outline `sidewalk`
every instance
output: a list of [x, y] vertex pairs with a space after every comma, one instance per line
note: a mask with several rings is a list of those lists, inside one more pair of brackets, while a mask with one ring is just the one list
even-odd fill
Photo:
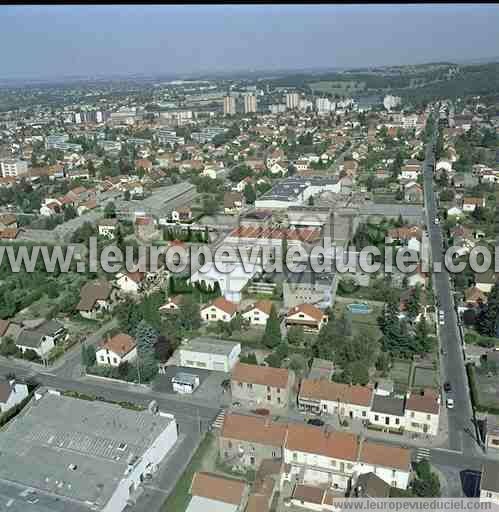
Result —
[[[439, 432], [437, 436], [425, 434], [417, 434], [413, 432], [406, 432], [400, 435], [376, 430], [372, 430], [364, 426], [361, 419], [351, 419], [347, 418], [348, 426], [344, 427], [340, 425], [338, 416], [334, 415], [321, 415], [320, 419], [335, 430], [354, 433], [375, 440], [398, 444], [405, 446], [417, 448], [431, 448], [429, 449], [441, 448], [448, 449], [448, 420], [447, 411], [444, 406], [441, 406], [440, 420], [439, 425]], [[288, 415], [292, 419], [305, 422], [310, 418], [319, 418], [315, 415], [307, 414], [302, 413], [295, 408], [289, 410]]]

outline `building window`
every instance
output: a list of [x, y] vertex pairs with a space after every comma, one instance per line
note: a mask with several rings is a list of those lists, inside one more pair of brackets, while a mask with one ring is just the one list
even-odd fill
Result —
[[336, 467], [336, 460], [331, 459], [330, 463], [332, 467]]
[[279, 394], [281, 390], [280, 388], [277, 388], [276, 392]]
[[271, 395], [267, 395], [267, 401], [271, 401]]
[[298, 457], [297, 458], [297, 453], [295, 452], [294, 451], [292, 455], [293, 461], [297, 461]]
[[277, 399], [278, 404], [282, 403], [281, 402], [281, 398], [279, 396]]
[[411, 412], [411, 418], [414, 418], [415, 417], [415, 413], [413, 412]]
[[251, 456], [253, 457], [250, 457], [250, 463], [251, 465], [255, 465], [255, 457]]
[[105, 357], [104, 356], [100, 356], [100, 359], [103, 363], [105, 361]]
[[366, 411], [362, 411], [362, 417], [366, 417], [367, 413], [366, 415]]
[[229, 449], [232, 449], [233, 446], [231, 441], [229, 441], [228, 444]]
[[252, 384], [248, 383], [247, 386], [248, 389], [252, 389]]
[[267, 392], [269, 392], [270, 394], [271, 389], [268, 385], [267, 387]]
[[239, 385], [237, 386], [242, 388], [243, 387], [243, 383], [241, 382], [240, 382], [237, 384]]
[[375, 421], [379, 421], [379, 416], [377, 415], [375, 415]]
[[431, 416], [429, 413], [427, 416], [427, 420], [430, 421], [431, 420]]
[[398, 425], [399, 425], [400, 422], [399, 418], [396, 418], [395, 420], [395, 424]]
[[114, 365], [115, 364], [119, 363], [118, 362], [118, 359], [117, 358], [113, 358]]

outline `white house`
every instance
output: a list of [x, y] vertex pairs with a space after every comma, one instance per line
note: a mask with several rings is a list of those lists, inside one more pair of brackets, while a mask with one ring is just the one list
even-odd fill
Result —
[[402, 180], [416, 181], [417, 180], [420, 173], [420, 171], [411, 167], [403, 167], [400, 174], [399, 179]]
[[119, 289], [126, 293], [137, 294], [142, 288], [142, 284], [145, 278], [145, 273], [139, 272], [137, 272], [122, 274], [121, 273], [116, 276], [117, 278], [116, 284]]
[[282, 173], [280, 174], [285, 174], [288, 172], [287, 168], [284, 164], [279, 162], [275, 162], [270, 168], [270, 172], [273, 174], [277, 174]]
[[101, 219], [98, 223], [98, 231], [99, 235], [108, 238], [114, 238], [116, 229], [118, 225], [118, 221], [115, 217], [111, 219]]
[[169, 297], [166, 303], [161, 306], [160, 305], [159, 311], [164, 312], [174, 311], [178, 311], [183, 301], [183, 297], [182, 295], [179, 295], [175, 296]]
[[261, 300], [256, 303], [249, 306], [242, 315], [243, 318], [249, 321], [251, 325], [256, 325], [265, 326], [269, 317], [272, 306], [272, 302], [268, 300]]
[[113, 291], [111, 283], [103, 279], [88, 282], [80, 289], [80, 300], [76, 307], [77, 310], [83, 318], [91, 319], [95, 319], [99, 313], [105, 312], [110, 310], [111, 306]]
[[98, 365], [103, 365], [116, 367], [125, 361], [129, 362], [133, 360], [137, 357], [136, 341], [130, 336], [123, 333], [119, 333], [105, 341], [96, 352], [96, 360]]
[[288, 311], [285, 322], [287, 327], [296, 326], [300, 326], [309, 331], [319, 331], [324, 324], [327, 323], [328, 317], [318, 308], [311, 304], [305, 303], [293, 307], [293, 308]]
[[336, 383], [326, 380], [302, 379], [298, 399], [298, 406], [300, 410], [317, 414], [336, 415], [341, 419], [367, 419], [369, 414], [373, 396], [373, 389], [363, 386], [353, 386], [340, 383]]
[[64, 326], [55, 320], [37, 320], [33, 321], [27, 321], [23, 323], [23, 327], [20, 331], [15, 342], [16, 345], [23, 353], [28, 350], [34, 351], [39, 357], [43, 358], [47, 357], [51, 350], [55, 347], [58, 340], [64, 335], [65, 331]]
[[447, 175], [448, 174], [452, 173], [452, 162], [446, 159], [442, 159], [437, 162], [435, 169], [438, 171], [442, 169], [446, 171]]
[[469, 213], [475, 211], [476, 208], [479, 207], [483, 208], [485, 205], [485, 200], [484, 198], [476, 197], [465, 197], [463, 200], [463, 209], [462, 207], [463, 212], [465, 212]]
[[215, 371], [230, 372], [238, 360], [241, 352], [241, 344], [207, 337], [200, 337], [191, 340], [186, 343], [181, 345], [179, 349], [180, 362], [180, 366], [184, 367], [199, 368]]
[[315, 427], [293, 423], [288, 426], [288, 434], [284, 445], [283, 458], [285, 470], [282, 479], [289, 481], [298, 475], [302, 476], [302, 482], [306, 484], [328, 484], [335, 489], [343, 491], [347, 490], [354, 472], [357, 461], [358, 445], [358, 439], [356, 435], [345, 432], [320, 430]]
[[410, 450], [401, 447], [368, 441], [364, 440], [361, 444], [358, 463], [354, 466], [357, 474], [373, 473], [391, 486], [401, 489], [407, 489], [411, 472], [411, 454]]
[[16, 383], [14, 379], [13, 379], [0, 382], [0, 413], [4, 413], [27, 398], [29, 394], [27, 384]]
[[227, 300], [223, 297], [219, 297], [211, 303], [201, 309], [201, 315], [202, 319], [211, 322], [218, 322], [216, 321], [230, 322], [235, 316], [237, 312], [238, 308], [236, 304]]
[[429, 388], [422, 394], [411, 394], [406, 398], [405, 413], [405, 430], [432, 435], [438, 435], [440, 408], [440, 395]]

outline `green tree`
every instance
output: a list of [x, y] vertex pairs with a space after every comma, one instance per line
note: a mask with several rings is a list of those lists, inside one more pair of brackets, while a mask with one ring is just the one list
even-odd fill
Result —
[[116, 207], [114, 202], [110, 201], [105, 206], [104, 210], [104, 214], [105, 218], [115, 218], [116, 216]]
[[258, 362], [255, 353], [248, 353], [248, 354], [240, 356], [240, 358], [239, 358], [241, 363], [248, 364], [258, 365]]
[[262, 343], [269, 348], [273, 348], [277, 346], [281, 341], [281, 334], [280, 325], [276, 309], [273, 303], [266, 325], [264, 334], [262, 339]]
[[69, 205], [64, 208], [64, 221], [67, 221], [77, 217], [78, 215], [76, 209], [71, 205]]
[[431, 466], [427, 460], [423, 460], [415, 465], [416, 473], [416, 479], [413, 481], [412, 488], [414, 495], [418, 497], [439, 497], [441, 494], [441, 490], [438, 475], [431, 470]]
[[245, 199], [247, 204], [254, 204], [256, 199], [256, 193], [254, 188], [251, 184], [247, 184], [244, 189], [244, 193]]
[[298, 326], [293, 326], [288, 329], [287, 336], [287, 340], [290, 345], [299, 346], [301, 346], [304, 342], [304, 332], [302, 327]]
[[181, 329], [186, 331], [190, 331], [198, 329], [201, 325], [201, 321], [200, 310], [199, 304], [194, 301], [190, 296], [185, 296], [184, 300], [179, 309], [178, 317], [178, 325]]
[[136, 329], [137, 354], [139, 367], [140, 367], [141, 379], [143, 381], [149, 381], [157, 374], [158, 366], [155, 356], [155, 347], [158, 337], [158, 332], [149, 324], [143, 320], [138, 325]]
[[476, 321], [477, 328], [480, 334], [491, 337], [497, 337], [499, 333], [499, 282], [496, 282], [493, 287], [487, 298], [487, 305], [482, 307], [482, 309], [478, 316], [477, 323]]

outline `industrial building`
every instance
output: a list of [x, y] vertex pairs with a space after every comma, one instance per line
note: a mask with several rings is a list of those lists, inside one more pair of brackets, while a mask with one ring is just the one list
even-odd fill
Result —
[[154, 411], [137, 411], [100, 401], [93, 401], [90, 408], [88, 401], [63, 395], [56, 390], [41, 389], [36, 392], [34, 398], [23, 411], [0, 432], [0, 450], [2, 461], [0, 467], [1, 495], [4, 486], [17, 485], [17, 499], [31, 495], [31, 500], [19, 509], [40, 512], [60, 510], [93, 510], [107, 512], [121, 512], [138, 497], [143, 482], [151, 479], [177, 441], [177, 423], [172, 415]]

